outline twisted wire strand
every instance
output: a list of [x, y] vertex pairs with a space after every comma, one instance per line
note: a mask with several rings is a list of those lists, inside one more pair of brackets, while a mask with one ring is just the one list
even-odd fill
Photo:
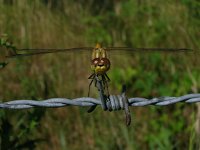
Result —
[[[89, 106], [100, 105], [102, 104], [100, 100], [98, 99], [87, 97], [82, 97], [80, 98], [71, 99], [63, 98], [53, 98], [45, 100], [40, 101], [36, 100], [16, 100], [5, 102], [0, 103], [0, 109], [24, 109], [36, 107], [55, 107], [74, 106], [78, 106], [82, 107]], [[200, 102], [200, 94], [188, 94], [183, 96], [177, 97], [169, 97], [167, 96], [163, 97], [159, 97], [150, 99], [137, 97], [133, 98], [128, 98], [128, 102], [127, 102], [129, 106], [146, 106], [150, 105], [163, 106], [172, 104], [180, 102], [191, 103], [193, 103]], [[120, 95], [111, 95], [109, 100], [106, 101], [106, 105], [109, 111], [124, 109], [124, 105], [122, 101], [122, 96]]]

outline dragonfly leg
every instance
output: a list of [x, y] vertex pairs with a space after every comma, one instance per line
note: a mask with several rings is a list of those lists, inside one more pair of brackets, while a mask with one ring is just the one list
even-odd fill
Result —
[[[90, 75], [88, 79], [92, 79], [89, 85], [88, 98], [90, 93], [90, 88], [94, 80], [95, 82], [95, 88], [97, 83], [97, 82], [95, 78], [95, 73], [91, 74], [93, 75]], [[93, 105], [95, 106], [91, 106], [88, 110], [87, 112], [90, 113], [94, 111], [97, 106], [98, 105]]]
[[88, 98], [90, 93], [90, 88], [95, 78], [95, 74], [93, 73], [94, 74], [90, 75], [88, 79], [91, 79], [91, 81], [89, 85], [88, 94]]
[[109, 95], [108, 82], [110, 82], [111, 81], [107, 74], [105, 74], [105, 78], [107, 79], [106, 82], [107, 80], [106, 85], [106, 86], [108, 93], [108, 98], [110, 94]]
[[91, 74], [88, 78], [89, 79], [94, 79], [95, 73]]
[[98, 82], [96, 78], [97, 76], [98, 80], [99, 78], [97, 74], [96, 77], [94, 77], [95, 79], [94, 78], [95, 83], [95, 87], [97, 87], [97, 82]]
[[102, 75], [102, 77], [104, 89], [106, 88], [107, 93], [107, 97], [109, 97], [110, 93], [109, 95], [109, 91], [108, 84], [109, 80], [106, 79], [110, 79], [106, 77], [108, 76]]
[[[111, 81], [107, 74], [105, 74], [106, 79], [107, 77], [107, 81], [106, 85], [107, 83], [107, 89], [108, 87], [108, 82], [110, 82]], [[109, 93], [109, 90], [108, 91]]]
[[107, 74], [105, 74], [105, 76], [108, 82], [110, 82], [111, 81]]
[[107, 95], [108, 99], [110, 95], [109, 92], [108, 83], [106, 82]]

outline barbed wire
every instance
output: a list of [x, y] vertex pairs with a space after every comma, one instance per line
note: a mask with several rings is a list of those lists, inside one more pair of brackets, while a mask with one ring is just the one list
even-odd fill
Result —
[[138, 106], [136, 107], [143, 106], [152, 105], [163, 106], [181, 102], [189, 103], [200, 102], [200, 94], [188, 94], [183, 96], [177, 97], [171, 97], [167, 96], [154, 98], [150, 99], [138, 97], [132, 98], [127, 98], [126, 93], [126, 87], [124, 84], [122, 87], [122, 94], [120, 95], [109, 95], [104, 94], [103, 81], [98, 78], [98, 76], [95, 76], [96, 86], [98, 90], [100, 99], [97, 99], [89, 97], [84, 97], [72, 99], [62, 98], [52, 98], [45, 100], [16, 100], [5, 102], [0, 103], [0, 109], [26, 109], [36, 107], [45, 107], [52, 108], [68, 106], [72, 106], [91, 107], [88, 111], [88, 113], [92, 112], [97, 107], [95, 106], [101, 105], [102, 109], [105, 111], [111, 111], [124, 110], [126, 118], [126, 125], [129, 126], [131, 122], [131, 116], [129, 108], [129, 106]]
[[[36, 100], [16, 100], [0, 103], [0, 109], [25, 109], [35, 107], [55, 107], [74, 106], [88, 107], [91, 106], [100, 105], [102, 104], [100, 100], [98, 99], [93, 98], [89, 97], [83, 97], [79, 98], [72, 99], [62, 98], [53, 98], [45, 100], [40, 101]], [[200, 102], [200, 94], [189, 94], [184, 96], [176, 97], [167, 97], [169, 96], [163, 97], [154, 98], [150, 99], [137, 97], [133, 98], [128, 98], [128, 102], [127, 102], [129, 106], [137, 106], [135, 107], [151, 105], [163, 106], [172, 104], [180, 102], [191, 103]], [[106, 101], [106, 105], [109, 111], [116, 110], [124, 109], [124, 106], [122, 100], [122, 95], [110, 95], [110, 99]]]

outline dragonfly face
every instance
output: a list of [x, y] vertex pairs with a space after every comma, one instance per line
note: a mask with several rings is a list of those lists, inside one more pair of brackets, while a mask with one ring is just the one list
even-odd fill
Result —
[[110, 68], [110, 62], [108, 58], [107, 59], [107, 54], [105, 49], [103, 48], [98, 44], [97, 44], [95, 48], [94, 48], [92, 53], [91, 68], [94, 73], [98, 75], [101, 75], [106, 73]]

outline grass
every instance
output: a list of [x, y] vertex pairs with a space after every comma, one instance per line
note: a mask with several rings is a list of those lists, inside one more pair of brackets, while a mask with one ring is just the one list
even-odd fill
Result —
[[[97, 41], [102, 43], [106, 46], [160, 47], [186, 47], [196, 49], [200, 46], [198, 40], [199, 34], [198, 30], [199, 26], [199, 9], [193, 9], [199, 6], [199, 2], [196, 1], [192, 2], [185, 0], [179, 2], [168, 0], [162, 3], [158, 1], [141, 3], [138, 1], [129, 0], [125, 2], [112, 1], [108, 2], [102, 2], [103, 7], [99, 7], [101, 4], [94, 3], [90, 0], [85, 3], [81, 2], [77, 3], [70, 1], [66, 2], [62, 0], [62, 5], [53, 1], [24, 1], [26, 0], [10, 3], [0, 2], [0, 33], [7, 33], [17, 48], [65, 48], [87, 46], [94, 46]], [[197, 111], [195, 105], [178, 104], [166, 107], [157, 107], [153, 106], [138, 108], [131, 108], [131, 114], [133, 117], [133, 122], [128, 129], [125, 125], [123, 112], [103, 112], [100, 107], [91, 114], [87, 114], [85, 108], [72, 107], [53, 109], [34, 109], [19, 111], [10, 111], [0, 110], [0, 116], [1, 120], [5, 120], [10, 127], [3, 128], [3, 121], [1, 121], [1, 145], [5, 147], [9, 145], [17, 138], [15, 148], [28, 142], [27, 146], [30, 150], [34, 144], [37, 149], [125, 149], [195, 149], [198, 142], [194, 128], [195, 112]], [[86, 96], [89, 82], [87, 78], [90, 74], [89, 65], [90, 53], [78, 53], [48, 55], [42, 56], [29, 57], [21, 59], [9, 60], [9, 64], [1, 71], [0, 82], [1, 86], [0, 95], [0, 99], [4, 101], [15, 99], [42, 99], [54, 97], [65, 97], [70, 98]], [[114, 93], [118, 93], [124, 81], [128, 87], [128, 96], [137, 97], [174, 96], [178, 96], [200, 90], [199, 83], [200, 82], [198, 65], [199, 61], [198, 56], [183, 54], [176, 54], [175, 56], [171, 54], [131, 54], [115, 53], [120, 55], [111, 55], [112, 66], [109, 75], [111, 79], [110, 90]], [[95, 90], [92, 90], [92, 96], [96, 96]], [[6, 143], [2, 138], [6, 136]], [[10, 133], [4, 133], [7, 129]]]

